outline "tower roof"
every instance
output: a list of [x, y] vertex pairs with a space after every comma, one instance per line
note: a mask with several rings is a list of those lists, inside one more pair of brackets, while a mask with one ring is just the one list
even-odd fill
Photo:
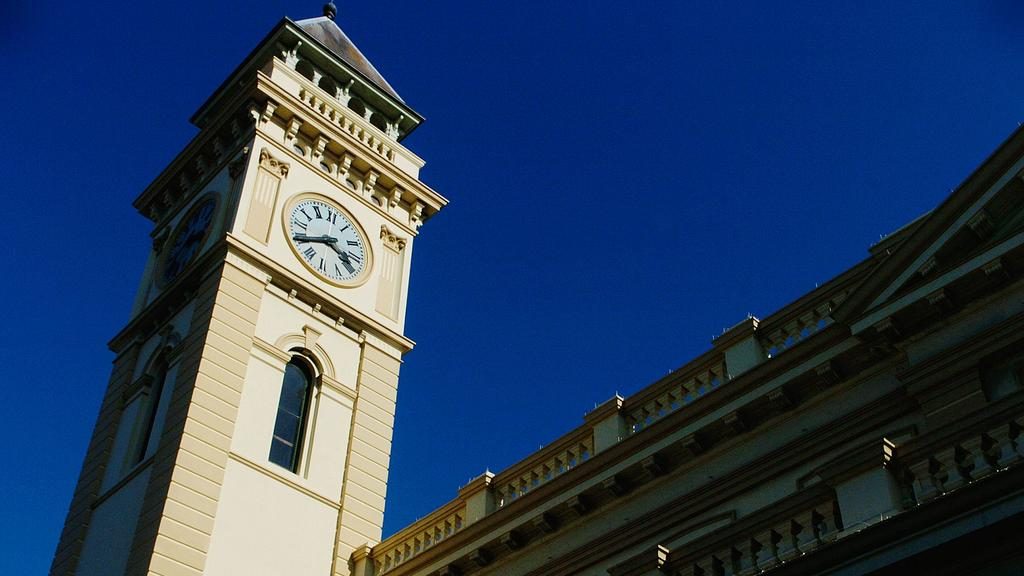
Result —
[[319, 17], [301, 20], [294, 23], [301, 29], [353, 68], [380, 89], [399, 101], [405, 103], [402, 99], [334, 21], [330, 14]]

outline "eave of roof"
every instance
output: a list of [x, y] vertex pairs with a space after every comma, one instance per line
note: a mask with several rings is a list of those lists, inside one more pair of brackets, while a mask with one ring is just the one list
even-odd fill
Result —
[[392, 97], [404, 103], [404, 101], [334, 21], [330, 17], [323, 16], [298, 21], [294, 23], [310, 36], [315, 39], [334, 54], [365, 77], [369, 81]]

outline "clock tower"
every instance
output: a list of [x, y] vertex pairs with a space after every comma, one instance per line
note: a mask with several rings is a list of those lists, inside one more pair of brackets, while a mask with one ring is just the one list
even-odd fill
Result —
[[128, 325], [109, 342], [116, 359], [52, 566], [51, 575], [190, 575], [277, 574], [320, 576], [347, 574], [352, 551], [380, 540], [399, 367], [413, 344], [403, 333], [412, 247], [421, 225], [447, 203], [417, 177], [424, 162], [400, 143], [422, 121], [335, 23], [335, 6], [328, 3], [321, 18], [280, 22], [191, 118], [201, 131], [136, 200], [134, 206], [153, 223], [152, 248]]

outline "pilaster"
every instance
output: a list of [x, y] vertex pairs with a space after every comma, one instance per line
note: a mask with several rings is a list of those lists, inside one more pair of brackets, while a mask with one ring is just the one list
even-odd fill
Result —
[[357, 396], [354, 406], [348, 457], [340, 509], [333, 574], [339, 576], [349, 576], [348, 562], [353, 551], [364, 545], [372, 546], [380, 542], [385, 504], [397, 388], [401, 360], [399, 352], [365, 332], [360, 337], [362, 349], [357, 388]]
[[128, 564], [127, 574], [193, 575], [203, 573], [218, 503], [262, 295], [264, 282], [226, 262], [219, 273], [210, 275], [199, 288], [190, 333], [183, 342], [178, 377], [167, 413], [164, 434], [153, 460], [153, 467]]

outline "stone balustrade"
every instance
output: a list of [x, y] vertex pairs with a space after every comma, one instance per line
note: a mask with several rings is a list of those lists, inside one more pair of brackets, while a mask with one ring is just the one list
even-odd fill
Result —
[[907, 479], [910, 483], [916, 503], [921, 504], [1018, 463], [1024, 458], [1024, 415], [1016, 415], [984, 427], [980, 430], [950, 442], [925, 450], [916, 450], [906, 457], [900, 456], [902, 466], [908, 473]]
[[500, 509], [542, 485], [570, 471], [591, 458], [595, 451], [593, 429], [584, 427], [539, 451], [527, 459], [494, 477], [492, 484], [495, 496], [495, 504]]
[[669, 558], [677, 576], [747, 576], [755, 574], [814, 551], [820, 546], [834, 540], [841, 529], [838, 519], [837, 504], [833, 498], [784, 520], [745, 535], [715, 551], [678, 559]]
[[374, 574], [384, 574], [460, 531], [466, 524], [466, 503], [460, 498], [437, 510], [373, 548], [372, 555], [374, 566]]
[[[374, 575], [382, 575], [486, 516], [507, 507], [559, 477], [572, 473], [576, 468], [626, 438], [642, 433], [658, 421], [700, 402], [738, 376], [816, 334], [832, 323], [831, 311], [849, 295], [849, 280], [833, 287], [826, 286], [760, 323], [752, 316], [715, 339], [715, 347], [630, 398], [615, 397], [585, 416], [585, 424], [497, 475], [486, 473], [461, 490], [458, 498], [375, 547], [368, 553]], [[835, 538], [842, 528], [834, 494], [798, 514], [786, 516], [784, 522], [763, 526], [723, 547], [705, 550], [694, 556], [665, 553], [681, 576], [754, 574], [797, 557]], [[652, 472], [645, 478], [665, 471], [654, 455], [639, 466]], [[685, 447], [692, 452], [707, 449], [696, 439]], [[733, 428], [744, 425], [741, 417], [737, 415]]]
[[346, 132], [388, 161], [395, 162], [395, 150], [383, 139], [374, 134], [375, 129], [361, 120], [354, 118], [354, 114], [347, 114], [342, 112], [341, 108], [318, 94], [311, 88], [301, 87], [298, 94], [299, 99], [324, 119]]
[[810, 302], [802, 304], [794, 310], [783, 310], [764, 321], [759, 328], [759, 340], [767, 358], [774, 358], [834, 323], [830, 313], [849, 296], [849, 288], [842, 287], [820, 294]]
[[719, 354], [709, 359], [699, 359], [675, 372], [684, 376], [666, 378], [645, 390], [641, 396], [632, 397], [626, 400], [623, 407], [627, 429], [631, 435], [638, 432], [654, 422], [690, 404], [723, 385], [728, 379], [724, 356]]

